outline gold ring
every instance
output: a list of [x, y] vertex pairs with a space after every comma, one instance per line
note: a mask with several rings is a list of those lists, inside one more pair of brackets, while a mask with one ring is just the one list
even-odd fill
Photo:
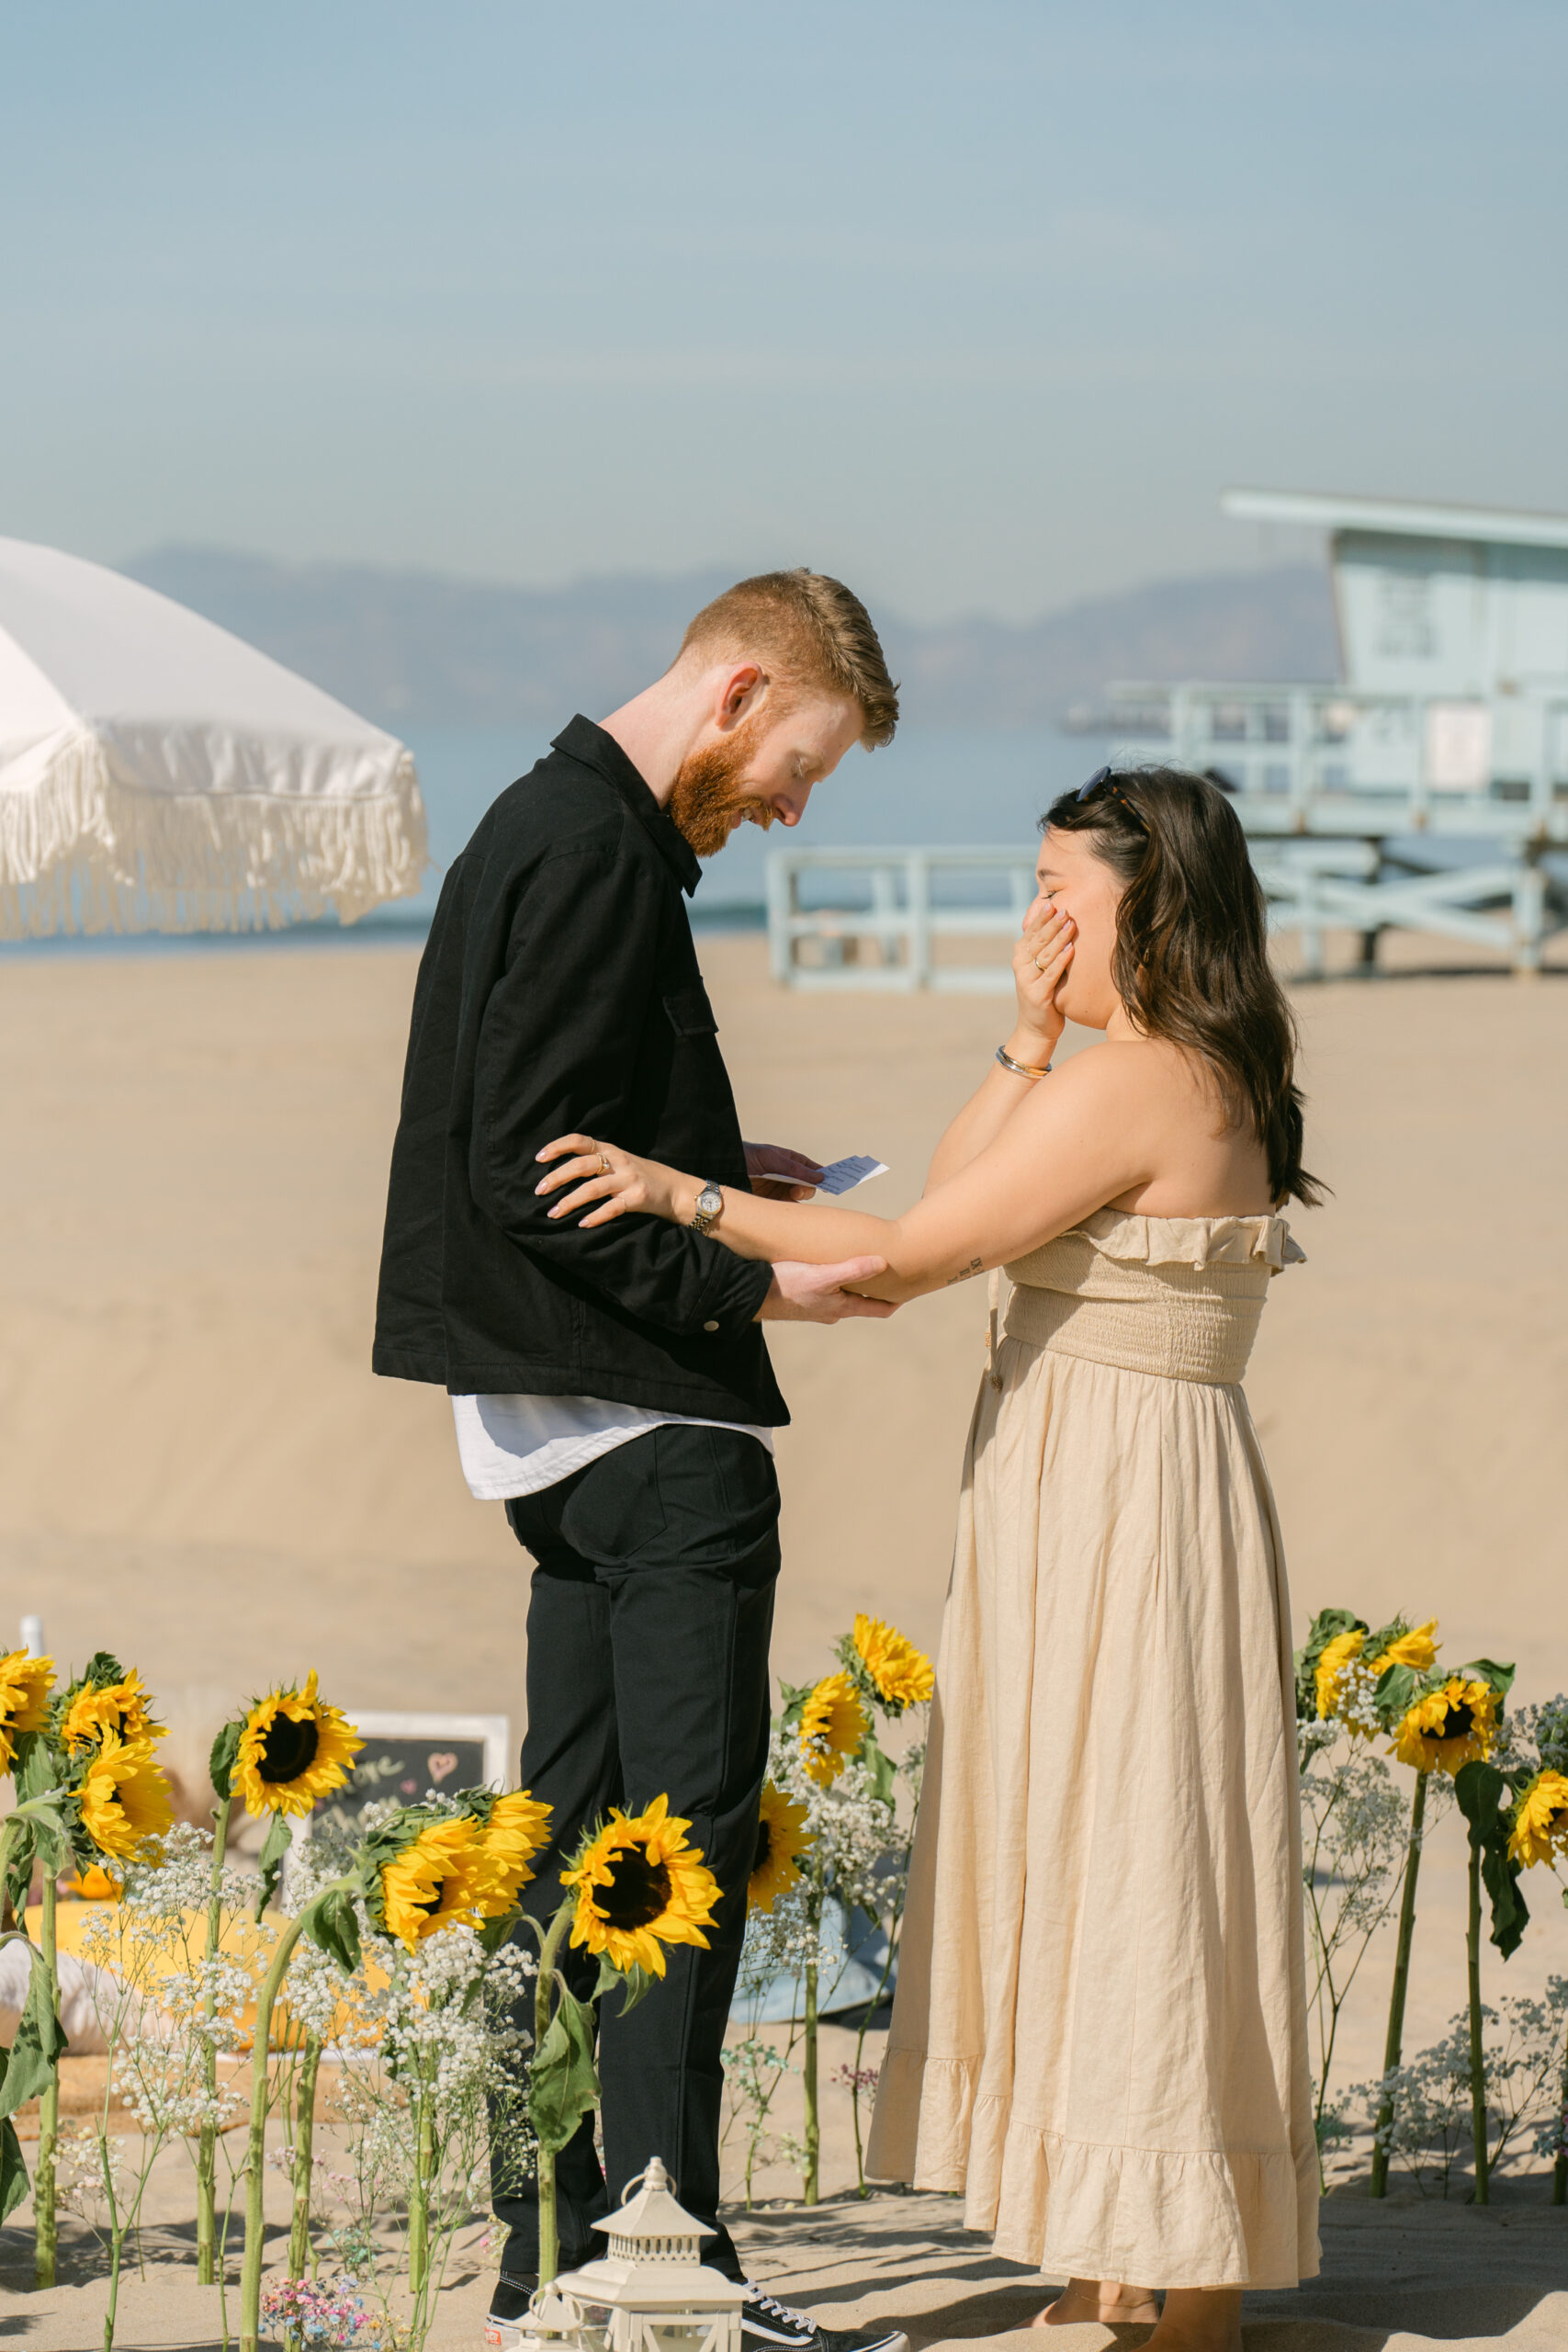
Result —
[[1032, 960], [1037, 972], [1042, 972], [1044, 968], [1037, 956], [1031, 960]]
[[599, 1156], [601, 1174], [609, 1175], [613, 1170], [612, 1164], [607, 1155], [601, 1152]]

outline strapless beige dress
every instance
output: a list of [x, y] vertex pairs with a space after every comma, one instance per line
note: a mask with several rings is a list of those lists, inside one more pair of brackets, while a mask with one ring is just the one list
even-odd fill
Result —
[[1318, 2270], [1316, 2163], [1311, 2116], [1290, 1615], [1280, 1541], [1266, 1468], [1240, 1383], [1272, 1275], [1302, 1255], [1278, 1216], [1162, 1219], [1106, 1210], [1006, 1270], [1015, 1286], [972, 1425], [888, 2052], [881, 2074], [868, 2167], [874, 2176], [964, 2194], [966, 2226], [993, 2233], [997, 2254], [1044, 2270], [1154, 2287], [1291, 2286]]

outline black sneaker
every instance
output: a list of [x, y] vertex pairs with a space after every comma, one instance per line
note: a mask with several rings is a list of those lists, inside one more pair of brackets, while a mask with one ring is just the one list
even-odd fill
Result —
[[502, 2271], [499, 2276], [491, 2299], [489, 2315], [492, 2319], [512, 2323], [520, 2322], [528, 2312], [532, 2297], [537, 2287], [537, 2274], [512, 2274]]
[[886, 2325], [838, 2332], [818, 2326], [809, 2315], [781, 2302], [751, 2282], [746, 2282], [746, 2300], [740, 2313], [742, 2342], [748, 2352], [761, 2352], [761, 2347], [773, 2347], [773, 2352], [909, 2352], [908, 2338], [897, 2326]]

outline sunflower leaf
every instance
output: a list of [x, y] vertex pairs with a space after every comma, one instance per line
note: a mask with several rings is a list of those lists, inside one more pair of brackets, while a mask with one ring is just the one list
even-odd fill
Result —
[[786, 1731], [796, 1729], [804, 1707], [815, 1685], [791, 1686], [780, 1677], [780, 1689], [782, 1704], [781, 1727]]
[[1374, 1703], [1379, 1719], [1386, 1728], [1393, 1730], [1426, 1688], [1426, 1679], [1416, 1668], [1405, 1664], [1396, 1664], [1385, 1669], [1375, 1685]]
[[291, 1849], [292, 1832], [288, 1818], [282, 1811], [275, 1811], [259, 1859], [260, 1886], [254, 1915], [258, 1921], [276, 1896], [284, 1864]]
[[40, 1812], [34, 1821], [34, 1842], [37, 1858], [46, 1873], [57, 1876], [64, 1870], [72, 1851], [68, 1825], [56, 1809], [51, 1808], [46, 1812]]
[[25, 2101], [39, 2095], [55, 2075], [58, 2060], [67, 2048], [67, 2039], [55, 2014], [53, 1990], [49, 1973], [34, 1951], [28, 1996], [10, 2051], [3, 2083], [0, 2086], [0, 2117], [10, 2117]]
[[491, 1956], [512, 1939], [519, 1922], [520, 1911], [515, 1905], [509, 1911], [486, 1919], [478, 1931], [480, 1947], [487, 1956]]
[[1528, 1905], [1519, 1888], [1520, 1866], [1507, 1851], [1511, 1812], [1502, 1802], [1511, 1792], [1507, 1779], [1495, 1765], [1473, 1759], [1462, 1767], [1454, 1778], [1455, 1796], [1468, 1823], [1472, 1845], [1480, 1851], [1482, 1879], [1488, 1895], [1491, 1914], [1490, 1939], [1506, 1960], [1517, 1949], [1529, 1918]]
[[592, 2007], [561, 1988], [555, 2013], [532, 2061], [529, 2113], [537, 2141], [545, 2150], [558, 2153], [573, 2138], [582, 2116], [599, 2106], [600, 2092], [594, 2062], [594, 2019]]
[[306, 1925], [306, 1931], [324, 1954], [333, 1960], [345, 1975], [352, 1975], [359, 1964], [361, 1951], [359, 1926], [351, 1894], [345, 1889], [332, 1890], [311, 1907]]
[[891, 1805], [894, 1800], [896, 1788], [896, 1766], [878, 1744], [874, 1731], [868, 1728], [858, 1750], [858, 1759], [866, 1770], [871, 1782], [871, 1794], [879, 1802]]
[[239, 1746], [244, 1724], [240, 1718], [225, 1724], [213, 1742], [209, 1754], [209, 1775], [215, 1792], [220, 1802], [229, 1800], [232, 1792], [232, 1774], [237, 1761]]
[[47, 1871], [57, 1874], [64, 1868], [71, 1852], [71, 1815], [61, 1796], [51, 1787], [17, 1806], [11, 1818], [27, 1824], [32, 1854]]
[[1500, 1699], [1505, 1698], [1510, 1690], [1516, 1675], [1516, 1667], [1512, 1664], [1500, 1664], [1487, 1658], [1478, 1658], [1468, 1663], [1459, 1670], [1463, 1675], [1488, 1681]]
[[617, 1966], [607, 1951], [601, 1956], [599, 1973], [592, 1998], [597, 2000], [618, 1986], [624, 1989], [625, 1997], [615, 2014], [624, 2018], [644, 1998], [655, 1982], [652, 1973], [635, 1962], [624, 1969]]
[[35, 1849], [35, 1825], [31, 1819], [23, 1819], [9, 1855], [3, 1894], [19, 1918], [25, 1912], [32, 1871]]
[[6, 2220], [28, 2193], [29, 2183], [25, 2162], [14, 2124], [8, 2115], [0, 2125], [0, 2223]]
[[48, 1792], [58, 1785], [56, 1758], [46, 1734], [39, 1732], [19, 1736], [17, 1744], [17, 1761], [14, 1767], [15, 1783], [18, 1799], [25, 1801]]

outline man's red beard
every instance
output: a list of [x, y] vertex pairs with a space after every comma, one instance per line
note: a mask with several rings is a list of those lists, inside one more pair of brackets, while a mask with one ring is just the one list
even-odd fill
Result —
[[737, 820], [746, 820], [766, 829], [775, 821], [776, 813], [767, 800], [738, 789], [739, 781], [763, 738], [759, 713], [716, 743], [688, 756], [678, 769], [668, 805], [669, 812], [695, 854], [702, 859], [715, 856], [726, 846]]

